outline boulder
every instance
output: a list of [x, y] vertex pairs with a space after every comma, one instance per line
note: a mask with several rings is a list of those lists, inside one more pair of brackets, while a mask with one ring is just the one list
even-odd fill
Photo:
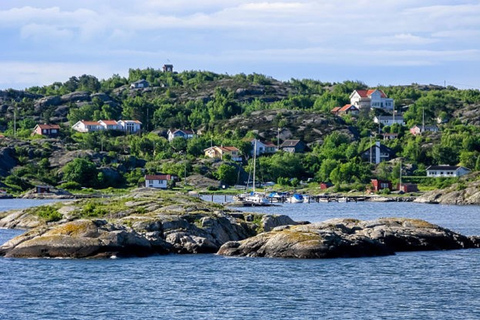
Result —
[[106, 93], [100, 92], [99, 93], [95, 93], [90, 96], [92, 100], [95, 98], [97, 98], [104, 102], [111, 102], [112, 100], [112, 98], [108, 95]]
[[91, 100], [90, 94], [86, 92], [82, 91], [77, 91], [79, 92], [74, 92], [67, 94], [61, 96], [61, 99], [62, 103], [74, 102], [78, 102], [89, 101]]
[[156, 253], [165, 253], [169, 252], [169, 244], [161, 243], [154, 244], [134, 231], [123, 226], [119, 226], [108, 223], [103, 220], [78, 220], [50, 228], [46, 227], [34, 229], [30, 232], [16, 237], [0, 247], [0, 253], [8, 257], [51, 257], [74, 258], [99, 257], [128, 256], [144, 256]]
[[35, 112], [40, 112], [44, 107], [55, 106], [60, 105], [62, 102], [62, 98], [61, 100], [60, 96], [47, 96], [49, 97], [44, 97], [39, 99], [35, 101]]
[[475, 238], [469, 238], [451, 231], [421, 220], [409, 219], [397, 219], [392, 218], [369, 221], [363, 221], [352, 219], [335, 219], [316, 224], [278, 227], [269, 232], [262, 233], [254, 237], [241, 241], [227, 242], [219, 250], [217, 254], [231, 256], [271, 257], [292, 258], [319, 258], [360, 257], [390, 255], [400, 251], [437, 250], [472, 248], [480, 248], [480, 241]]

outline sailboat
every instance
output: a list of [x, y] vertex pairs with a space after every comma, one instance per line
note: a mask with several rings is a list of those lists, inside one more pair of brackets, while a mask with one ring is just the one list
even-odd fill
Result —
[[[270, 204], [270, 203], [268, 199], [264, 193], [260, 193], [255, 191], [256, 183], [256, 149], [256, 144], [257, 140], [255, 139], [254, 145], [253, 160], [253, 180], [252, 191], [248, 193], [239, 195], [237, 195], [234, 199], [245, 202], [245, 204], [258, 205], [265, 205]], [[248, 183], [247, 186], [248, 188]]]

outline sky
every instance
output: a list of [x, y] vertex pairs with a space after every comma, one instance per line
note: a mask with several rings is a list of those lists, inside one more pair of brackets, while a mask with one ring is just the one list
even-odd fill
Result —
[[0, 89], [21, 89], [66, 81], [71, 77], [86, 74], [105, 80], [115, 74], [127, 77], [129, 68], [149, 68], [161, 69], [164, 64], [173, 64], [175, 71], [198, 70], [234, 75], [240, 73], [260, 73], [280, 80], [309, 79], [331, 82], [350, 80], [361, 81], [372, 87], [379, 85], [435, 84], [480, 89], [480, 0], [288, 0], [264, 1], [242, 0], [113, 0], [109, 1], [97, 0], [68, 1], [62, 0], [0, 1]]

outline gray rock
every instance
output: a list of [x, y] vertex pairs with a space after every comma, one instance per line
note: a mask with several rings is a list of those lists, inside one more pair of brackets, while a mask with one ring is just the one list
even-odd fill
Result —
[[390, 218], [371, 221], [361, 221], [353, 219], [336, 219], [314, 224], [305, 225], [277, 227], [272, 231], [263, 233], [251, 238], [241, 241], [225, 243], [219, 250], [217, 254], [232, 256], [273, 257], [292, 258], [325, 258], [374, 256], [389, 255], [399, 251], [436, 250], [471, 248], [480, 248], [479, 241], [464, 236], [421, 220], [409, 219], [396, 219]]
[[49, 96], [36, 100], [35, 103], [35, 112], [38, 112], [42, 110], [42, 108], [52, 106], [56, 106], [61, 104], [62, 103], [62, 99], [58, 96]]
[[75, 258], [98, 257], [125, 256], [143, 256], [155, 253], [161, 253], [168, 252], [168, 247], [158, 247], [158, 242], [154, 245], [144, 237], [133, 231], [122, 226], [118, 226], [99, 220], [78, 220], [58, 226], [37, 228], [13, 239], [0, 247], [0, 254], [4, 254], [7, 257], [52, 257]]
[[104, 102], [106, 102], [112, 100], [106, 93], [95, 93], [90, 96], [92, 100], [95, 98], [97, 98], [103, 101]]
[[465, 183], [459, 184], [455, 184], [448, 188], [430, 191], [416, 198], [414, 202], [427, 203], [454, 204], [461, 205], [480, 205], [480, 181], [474, 181], [472, 182]]
[[262, 217], [261, 224], [265, 232], [266, 231], [270, 231], [279, 226], [292, 225], [297, 225], [298, 223], [293, 220], [289, 217], [284, 215], [266, 215]]
[[61, 96], [61, 99], [62, 103], [75, 102], [91, 101], [90, 95], [89, 93], [81, 91], [77, 91], [79, 92], [74, 92], [67, 94]]

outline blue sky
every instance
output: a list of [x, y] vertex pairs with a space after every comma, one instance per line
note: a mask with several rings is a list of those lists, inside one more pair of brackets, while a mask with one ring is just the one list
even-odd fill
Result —
[[21, 89], [36, 85], [47, 85], [57, 81], [66, 82], [69, 77], [90, 74], [102, 79], [118, 74], [126, 77], [129, 68], [160, 68], [166, 63], [172, 63], [176, 71], [193, 70], [206, 70], [225, 74], [260, 73], [282, 80], [305, 78], [333, 82], [348, 80], [360, 80], [371, 86], [419, 83], [426, 84], [453, 85], [459, 88], [480, 88], [480, 0], [295, 0], [290, 1], [216, 0], [182, 0], [168, 1], [158, 0], [112, 1], [18, 0], [0, 2], [0, 89], [10, 88]]

